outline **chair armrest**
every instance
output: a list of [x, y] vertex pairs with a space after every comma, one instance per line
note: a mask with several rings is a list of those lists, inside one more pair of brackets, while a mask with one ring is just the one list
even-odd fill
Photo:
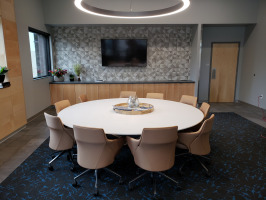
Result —
[[107, 139], [107, 144], [111, 150], [115, 153], [113, 154], [116, 155], [122, 147], [124, 145], [125, 141], [124, 137], [119, 137], [121, 138], [113, 139]]
[[200, 132], [179, 132], [178, 134], [178, 138], [177, 143], [180, 143], [184, 145], [188, 148], [189, 148], [190, 144], [198, 137], [199, 133]]
[[134, 155], [136, 150], [140, 142], [140, 139], [135, 139], [131, 137], [127, 136], [126, 138], [127, 142], [132, 154], [133, 154], [134, 157]]

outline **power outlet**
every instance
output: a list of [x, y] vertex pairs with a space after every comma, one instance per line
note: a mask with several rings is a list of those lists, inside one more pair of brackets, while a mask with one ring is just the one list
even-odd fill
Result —
[[259, 95], [259, 98], [262, 99], [263, 99], [263, 94]]

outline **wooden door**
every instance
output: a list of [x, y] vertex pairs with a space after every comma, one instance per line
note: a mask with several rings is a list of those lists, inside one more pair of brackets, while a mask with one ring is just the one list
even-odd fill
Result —
[[235, 94], [236, 76], [238, 60], [239, 48], [239, 43], [212, 43], [212, 53], [211, 70], [210, 85], [209, 98], [209, 102], [234, 102]]

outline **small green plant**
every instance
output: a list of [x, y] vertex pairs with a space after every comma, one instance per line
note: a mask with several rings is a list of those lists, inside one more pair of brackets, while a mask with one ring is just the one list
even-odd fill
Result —
[[0, 75], [5, 75], [9, 70], [6, 66], [2, 67], [0, 65]]
[[74, 79], [74, 74], [72, 73], [70, 73], [69, 76], [70, 79]]
[[74, 64], [74, 70], [77, 76], [80, 76], [82, 67], [81, 66], [80, 64], [76, 64], [75, 66]]

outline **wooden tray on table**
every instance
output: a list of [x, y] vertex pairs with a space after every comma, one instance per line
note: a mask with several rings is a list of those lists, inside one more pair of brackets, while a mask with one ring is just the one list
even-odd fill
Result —
[[121, 104], [117, 104], [113, 106], [113, 110], [117, 113], [128, 115], [136, 115], [147, 114], [153, 112], [154, 108], [154, 106], [150, 104], [145, 103], [141, 103], [140, 102], [139, 107], [133, 108], [128, 107], [128, 104], [126, 103], [119, 103]]

